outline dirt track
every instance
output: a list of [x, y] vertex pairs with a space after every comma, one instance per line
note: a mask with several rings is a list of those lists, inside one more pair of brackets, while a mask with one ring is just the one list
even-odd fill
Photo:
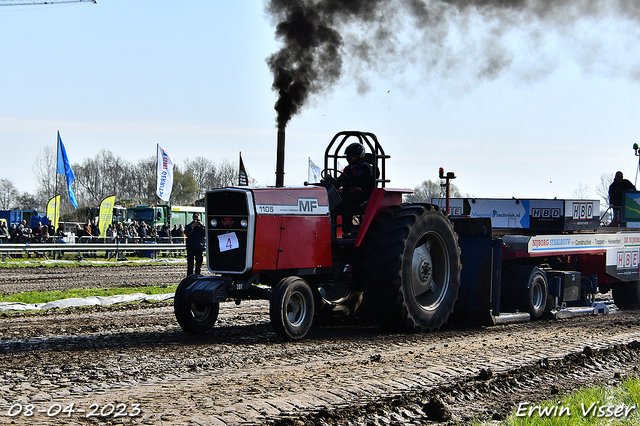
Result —
[[[0, 317], [0, 424], [166, 424], [305, 424], [386, 424], [391, 423], [434, 424], [452, 420], [462, 422], [474, 417], [498, 420], [520, 403], [533, 403], [597, 382], [614, 383], [637, 371], [640, 361], [640, 313], [630, 313], [489, 327], [450, 329], [428, 334], [392, 334], [365, 324], [337, 327], [314, 328], [306, 339], [297, 343], [282, 342], [270, 328], [267, 302], [244, 302], [240, 305], [223, 303], [218, 323], [211, 333], [197, 338], [183, 334], [174, 319], [171, 303], [125, 307], [78, 309], [73, 311]], [[117, 285], [173, 284], [182, 277], [184, 266], [48, 269], [0, 271], [0, 288], [24, 289], [45, 282], [49, 289], [71, 283]], [[48, 416], [73, 404], [74, 412]], [[34, 416], [24, 416], [31, 403]], [[123, 416], [109, 414], [112, 407]], [[93, 403], [95, 416], [88, 417]]]

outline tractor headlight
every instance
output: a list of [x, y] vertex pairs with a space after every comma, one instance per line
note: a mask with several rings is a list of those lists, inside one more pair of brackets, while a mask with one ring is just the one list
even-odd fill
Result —
[[210, 225], [215, 228], [217, 225], [217, 220], [214, 218], [213, 217], [210, 221]]
[[244, 228], [246, 228], [248, 225], [248, 221], [246, 219], [242, 219], [240, 222], [241, 226]]

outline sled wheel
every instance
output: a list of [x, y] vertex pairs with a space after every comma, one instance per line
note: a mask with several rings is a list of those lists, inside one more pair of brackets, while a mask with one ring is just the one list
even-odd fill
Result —
[[442, 212], [430, 205], [403, 205], [392, 207], [380, 215], [373, 224], [366, 237], [363, 271], [370, 271], [366, 282], [365, 299], [370, 302], [374, 319], [383, 326], [410, 331], [434, 330], [440, 328], [446, 321], [453, 310], [458, 294], [461, 267], [458, 240], [451, 223]]
[[210, 330], [214, 325], [217, 320], [219, 312], [219, 303], [205, 304], [196, 302], [192, 303], [185, 300], [186, 289], [197, 280], [197, 275], [194, 274], [187, 277], [181, 281], [176, 290], [174, 298], [174, 313], [179, 324], [185, 332], [193, 334], [203, 334]]
[[547, 308], [548, 290], [548, 284], [543, 274], [539, 272], [533, 274], [530, 280], [529, 287], [521, 290], [522, 292], [522, 305], [530, 315], [532, 319], [538, 319], [544, 314]]
[[612, 290], [613, 299], [617, 307], [622, 310], [640, 310], [640, 282], [624, 282], [613, 285]]
[[298, 340], [303, 338], [307, 333], [312, 325], [314, 313], [314, 303], [313, 292], [308, 283], [301, 278], [293, 276], [281, 280], [274, 288], [270, 304], [270, 319], [276, 334], [288, 340]]

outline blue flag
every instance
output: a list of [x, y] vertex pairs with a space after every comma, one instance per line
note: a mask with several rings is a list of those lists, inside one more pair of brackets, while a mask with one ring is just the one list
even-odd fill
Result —
[[58, 132], [57, 157], [57, 174], [65, 174], [67, 182], [67, 187], [69, 195], [70, 200], [75, 208], [77, 209], [77, 202], [72, 188], [72, 184], [75, 179], [75, 176], [71, 167], [71, 165], [67, 156], [65, 148]]

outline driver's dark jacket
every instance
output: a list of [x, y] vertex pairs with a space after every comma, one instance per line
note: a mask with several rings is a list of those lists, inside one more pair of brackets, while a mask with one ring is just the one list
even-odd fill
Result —
[[354, 165], [348, 165], [343, 171], [336, 181], [336, 187], [342, 188], [342, 192], [355, 192], [353, 191], [363, 192], [368, 196], [370, 195], [374, 185], [373, 180], [373, 172], [372, 165], [362, 159]]

